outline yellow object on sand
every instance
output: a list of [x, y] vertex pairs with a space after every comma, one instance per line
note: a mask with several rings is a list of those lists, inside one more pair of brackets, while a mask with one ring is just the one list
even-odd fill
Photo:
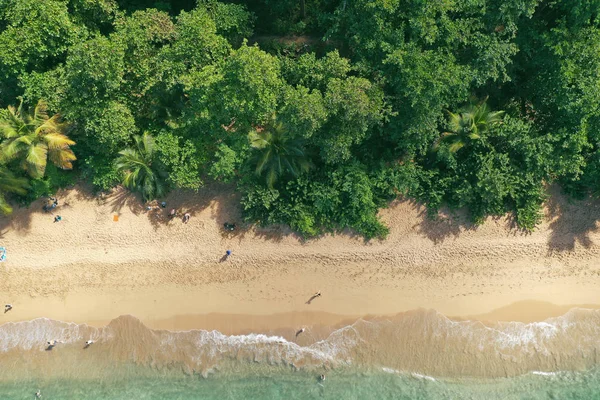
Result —
[[119, 216], [118, 215], [114, 215], [113, 217], [113, 221], [116, 222], [120, 221], [119, 220]]

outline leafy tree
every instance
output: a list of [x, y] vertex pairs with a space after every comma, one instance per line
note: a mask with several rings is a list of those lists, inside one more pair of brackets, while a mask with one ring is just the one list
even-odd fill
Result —
[[190, 140], [183, 140], [171, 133], [160, 133], [156, 139], [156, 144], [158, 155], [158, 161], [167, 168], [169, 173], [168, 180], [173, 187], [187, 189], [198, 190], [203, 184], [200, 174], [202, 166], [207, 162], [207, 155], [202, 153]]
[[325, 107], [329, 115], [329, 119], [319, 134], [314, 136], [313, 143], [319, 147], [322, 159], [327, 163], [334, 164], [349, 160], [351, 156], [351, 147], [361, 143], [369, 134], [371, 129], [382, 121], [384, 109], [383, 94], [379, 88], [364, 78], [350, 77], [344, 80], [336, 78], [330, 79], [324, 98]]
[[62, 107], [66, 110], [65, 115], [70, 118], [79, 122], [98, 114], [100, 108], [104, 108], [105, 102], [118, 99], [121, 95], [121, 87], [125, 71], [124, 54], [124, 46], [103, 36], [99, 36], [75, 45], [70, 50], [65, 63], [63, 80], [68, 83]]
[[449, 125], [450, 131], [442, 134], [441, 141], [449, 145], [449, 150], [454, 153], [472, 141], [480, 140], [485, 133], [494, 125], [501, 123], [504, 111], [491, 112], [485, 100], [478, 104], [471, 104], [459, 113], [455, 113], [449, 112]]
[[157, 158], [157, 152], [154, 139], [147, 131], [141, 136], [134, 136], [134, 145], [119, 152], [119, 155], [115, 161], [116, 170], [121, 173], [123, 178], [122, 183], [125, 187], [141, 193], [144, 200], [147, 201], [154, 199], [163, 195], [166, 191], [165, 182], [166, 173], [162, 165]]
[[255, 173], [260, 176], [265, 175], [267, 185], [270, 189], [279, 178], [287, 175], [293, 177], [297, 177], [303, 172], [307, 172], [311, 165], [307, 158], [301, 139], [293, 137], [287, 132], [283, 124], [275, 120], [273, 120], [261, 130], [253, 130], [248, 135], [251, 145], [255, 149], [254, 152], [253, 162], [256, 164]]
[[72, 169], [72, 161], [77, 160], [70, 147], [76, 143], [65, 135], [67, 125], [60, 122], [60, 114], [49, 117], [47, 113], [47, 104], [40, 99], [34, 109], [29, 113], [23, 110], [23, 101], [17, 109], [9, 105], [8, 112], [0, 121], [0, 132], [5, 139], [0, 145], [0, 150], [4, 159], [8, 161], [19, 159], [23, 168], [27, 171], [30, 176], [35, 178], [43, 177], [48, 159], [55, 165], [63, 169]]

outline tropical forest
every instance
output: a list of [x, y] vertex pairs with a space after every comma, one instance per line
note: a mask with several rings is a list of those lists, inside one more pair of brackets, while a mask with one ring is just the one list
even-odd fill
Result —
[[424, 204], [433, 219], [441, 208], [464, 211], [475, 225], [489, 216], [510, 215], [518, 229], [533, 230], [540, 221], [549, 186], [554, 184], [574, 199], [600, 194], [600, 0], [158, 0], [0, 0], [0, 210], [5, 214], [80, 181], [99, 193], [121, 185], [136, 193], [144, 203], [178, 190], [202, 191], [207, 185], [224, 185], [238, 192], [245, 222], [260, 225], [285, 224], [304, 238], [347, 229], [367, 239], [385, 237], [389, 229], [378, 219], [378, 211], [399, 197]]

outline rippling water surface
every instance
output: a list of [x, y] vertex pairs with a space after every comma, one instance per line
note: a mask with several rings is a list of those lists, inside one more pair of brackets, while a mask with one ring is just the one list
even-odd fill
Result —
[[[348, 326], [323, 328], [312, 335], [310, 328], [296, 345], [287, 332], [228, 336], [216, 331], [197, 330], [178, 332], [150, 330], [132, 316], [116, 318], [104, 329], [43, 319], [0, 325], [0, 399], [28, 399], [40, 388], [45, 399], [311, 399], [600, 399], [600, 378], [598, 354], [600, 349], [600, 310], [573, 309], [563, 316], [529, 324], [513, 322], [486, 325], [472, 321], [453, 321], [432, 310], [417, 310], [392, 317], [359, 320]], [[54, 348], [48, 350], [46, 343], [50, 340], [60, 341]], [[96, 342], [85, 350], [83, 343], [90, 338]], [[326, 374], [326, 381], [317, 380], [320, 374]]]

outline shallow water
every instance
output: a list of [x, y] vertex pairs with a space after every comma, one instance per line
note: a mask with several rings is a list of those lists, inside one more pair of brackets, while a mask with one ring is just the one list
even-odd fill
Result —
[[[266, 334], [226, 335], [216, 331], [197, 330], [178, 332], [150, 330], [132, 316], [120, 317], [102, 329], [46, 319], [4, 324], [0, 328], [0, 399], [28, 399], [39, 388], [47, 399], [311, 399], [600, 399], [600, 375], [598, 355], [600, 348], [600, 310], [573, 309], [563, 316], [536, 323], [498, 323], [486, 325], [475, 321], [453, 321], [432, 310], [415, 310], [392, 317], [359, 320], [349, 326], [310, 328], [295, 342], [292, 328]], [[59, 340], [59, 344], [49, 351], [45, 346], [48, 340]], [[90, 338], [96, 342], [85, 350], [82, 344]], [[316, 377], [326, 373], [327, 379], [321, 384]]]
[[600, 399], [600, 375], [596, 369], [585, 372], [565, 372], [552, 375], [529, 374], [525, 376], [480, 381], [474, 380], [447, 380], [413, 376], [409, 374], [342, 372], [330, 373], [321, 385], [312, 374], [291, 371], [266, 374], [241, 376], [231, 375], [218, 375], [207, 378], [157, 375], [117, 377], [99, 380], [74, 380], [64, 379], [44, 381], [22, 380], [0, 384], [0, 395], [2, 399], [31, 399], [35, 390], [41, 390], [44, 399], [162, 399], [166, 400], [179, 399], [347, 399], [408, 399], [412, 400], [427, 399], [533, 399]]

